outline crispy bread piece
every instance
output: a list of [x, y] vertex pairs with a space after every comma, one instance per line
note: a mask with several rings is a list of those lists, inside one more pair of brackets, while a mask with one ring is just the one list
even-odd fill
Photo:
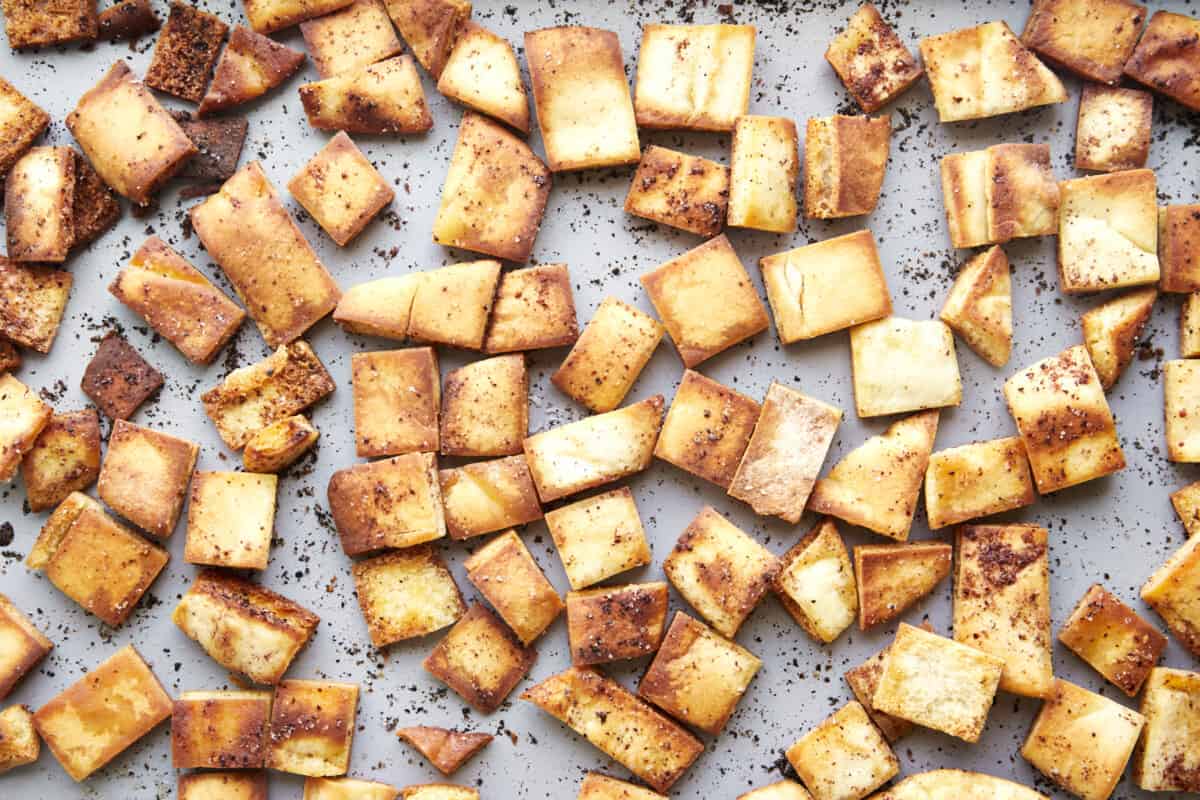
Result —
[[525, 141], [503, 126], [482, 115], [469, 111], [464, 114], [442, 192], [441, 202], [433, 228], [433, 241], [446, 246], [461, 248], [517, 262], [528, 261], [542, 220], [553, 182], [551, 172]]
[[304, 410], [333, 392], [335, 386], [331, 377], [306, 341], [278, 347], [270, 356], [254, 364], [239, 368], [230, 373], [222, 383], [201, 395], [206, 414], [212, 419], [222, 440], [233, 450], [242, 449], [261, 429]]
[[126, 646], [101, 663], [41, 707], [33, 717], [36, 729], [55, 757], [74, 780], [82, 781], [105, 765], [171, 715], [172, 701], [147, 664], [132, 646]]
[[280, 472], [297, 460], [314, 445], [319, 437], [319, 431], [302, 415], [297, 414], [279, 420], [259, 430], [246, 444], [243, 453], [243, 465], [248, 472], [267, 473]]
[[265, 764], [272, 697], [271, 691], [185, 691], [174, 701], [171, 726], [172, 766], [176, 769], [203, 768], [262, 768]]
[[750, 791], [738, 796], [736, 800], [812, 800], [812, 796], [801, 784], [794, 781], [785, 779]]
[[541, 502], [548, 502], [609, 483], [644, 470], [649, 466], [662, 423], [664, 401], [661, 395], [657, 395], [616, 410], [592, 416], [533, 435], [524, 440], [523, 448]]
[[451, 625], [467, 611], [455, 581], [439, 554], [428, 544], [387, 553], [373, 558], [355, 562], [351, 567], [358, 598], [373, 646], [380, 648], [405, 639], [423, 636]]
[[1059, 219], [1058, 262], [1060, 290], [1067, 293], [1096, 291], [1156, 283], [1161, 275], [1157, 255], [1158, 214], [1156, 203], [1156, 179], [1152, 170], [1140, 169], [1063, 181], [1060, 186], [1062, 200]]
[[450, 784], [422, 784], [405, 787], [401, 792], [401, 800], [480, 800], [479, 790]]
[[[689, 368], [765, 330], [769, 324], [767, 312], [748, 274], [727, 238], [722, 234], [643, 275], [641, 282], [685, 364]], [[719, 306], [712, 303], [713, 297], [723, 298]]]
[[1194, 536], [1171, 556], [1142, 586], [1140, 597], [1163, 618], [1168, 628], [1185, 648], [1195, 655], [1200, 656], [1200, 537]]
[[396, 730], [398, 737], [415, 748], [444, 775], [450, 776], [468, 760], [492, 741], [493, 735], [475, 732], [468, 732], [428, 726], [415, 726]]
[[73, 150], [75, 165], [75, 181], [73, 195], [72, 221], [73, 229], [73, 250], [78, 251], [111, 229], [121, 217], [122, 207], [114, 191], [100, 176], [85, 156]]
[[557, 172], [637, 163], [641, 155], [634, 109], [624, 68], [624, 62], [618, 37], [611, 31], [579, 26], [563, 26], [526, 32], [524, 43], [538, 121], [551, 170]]
[[248, 164], [224, 184], [219, 191], [190, 211], [191, 224], [206, 249], [230, 280], [269, 346], [276, 347], [292, 342], [335, 307], [341, 297], [337, 285], [306, 240], [256, 160]]
[[925, 541], [900, 544], [861, 545], [854, 548], [855, 575], [859, 600], [859, 629], [863, 630], [897, 617], [922, 598], [931, 593], [942, 579], [950, 574], [953, 554], [951, 546], [941, 542]]
[[1150, 93], [1134, 89], [1089, 84], [1084, 86], [1081, 97], [1076, 132], [1075, 165], [1079, 169], [1109, 172], [1145, 167], [1150, 147], [1153, 99]]
[[113, 426], [97, 485], [98, 496], [113, 510], [159, 539], [166, 539], [173, 531], [179, 518], [200, 447], [191, 441], [117, 419]]
[[521, 454], [489, 461], [466, 464], [460, 467], [441, 470], [439, 475], [446, 527], [451, 538], [464, 539], [531, 522], [541, 518], [542, 512], [537, 493], [525, 456]]
[[440, 375], [436, 351], [431, 346], [393, 350], [353, 353], [351, 361], [356, 450], [360, 458], [437, 451], [439, 443], [438, 421], [441, 404]]
[[884, 20], [875, 6], [867, 1], [850, 18], [844, 30], [832, 39], [825, 53], [825, 57], [837, 74], [846, 88], [865, 113], [873, 113], [903, 93], [922, 76], [923, 71], [914, 57], [890, 25]]
[[764, 547], [730, 522], [710, 506], [705, 506], [683, 532], [663, 564], [664, 573], [682, 597], [706, 619], [718, 633], [730, 639], [772, 586], [782, 567], [782, 562]]
[[1148, 287], [1123, 294], [1085, 312], [1081, 318], [1084, 342], [1102, 385], [1106, 390], [1111, 388], [1133, 359], [1136, 342], [1153, 309], [1158, 293], [1157, 287]]
[[1006, 364], [1011, 354], [1013, 331], [1011, 278], [1009, 262], [1005, 253], [998, 245], [972, 257], [960, 270], [939, 315], [940, 319], [961, 336], [966, 344], [992, 366], [1000, 367]]
[[415, 340], [479, 351], [483, 347], [488, 319], [496, 293], [501, 267], [499, 262], [492, 260], [481, 260], [450, 265], [424, 273], [417, 286], [409, 316], [408, 335]]
[[212, 194], [220, 184], [236, 174], [247, 133], [249, 123], [247, 117], [233, 116], [214, 119], [199, 119], [184, 111], [171, 111], [172, 115], [185, 133], [197, 147], [198, 152], [188, 160], [177, 175], [182, 178], [193, 178], [199, 181], [211, 182], [216, 186], [204, 187], [203, 195]]
[[574, 730], [607, 755], [617, 761], [659, 792], [667, 792], [703, 751], [703, 745], [698, 739], [608, 678], [591, 668], [572, 667], [526, 690], [520, 698], [533, 703]]
[[70, 147], [30, 147], [13, 165], [5, 180], [5, 197], [4, 206], [8, 257], [13, 261], [64, 262], [74, 245], [74, 195], [76, 179], [76, 154]]
[[344, 293], [333, 313], [333, 319], [348, 332], [397, 340], [407, 339], [410, 319], [414, 298], [425, 273], [420, 272], [383, 278], [358, 284]]
[[930, 528], [934, 530], [969, 520], [1031, 505], [1037, 498], [1023, 442], [1020, 437], [1007, 437], [963, 445], [932, 453], [925, 477], [925, 505]]
[[655, 145], [648, 145], [643, 154], [625, 200], [624, 210], [628, 213], [702, 236], [709, 237], [719, 233], [724, 224], [729, 193], [729, 168], [708, 159], [679, 152]]
[[989, 117], [1066, 101], [1067, 92], [1058, 77], [1019, 41], [1005, 22], [997, 21], [921, 39], [921, 55], [930, 80], [940, 121], [944, 123]]
[[1119, 599], [1099, 584], [1092, 584], [1078, 602], [1058, 634], [1058, 640], [1130, 697], [1136, 697], [1167, 646], [1167, 638]]
[[267, 800], [268, 784], [266, 772], [259, 770], [231, 770], [227, 771], [204, 771], [179, 775], [176, 800]]
[[[871, 720], [889, 742], [893, 744], [913, 731], [915, 726], [907, 720], [896, 717], [874, 708], [872, 703], [890, 648], [890, 644], [861, 663], [845, 672], [844, 676], [858, 702], [863, 706]], [[922, 623], [919, 627], [930, 632], [934, 631], [927, 621]]]
[[268, 34], [297, 24], [309, 19], [331, 13], [351, 4], [355, 0], [242, 0], [246, 16], [251, 26], [257, 33]]
[[1153, 15], [1131, 56], [1124, 63], [1124, 75], [1170, 98], [1192, 110], [1200, 110], [1200, 72], [1197, 68], [1196, 57], [1200, 50], [1200, 20], [1190, 16], [1159, 10]]
[[572, 589], [578, 591], [627, 570], [650, 563], [651, 553], [632, 493], [627, 486], [564, 505], [546, 513], [546, 523]]
[[888, 316], [892, 313], [892, 302], [878, 253], [874, 236], [869, 230], [863, 230], [760, 258], [759, 263], [780, 342], [789, 344]]
[[91, 509], [104, 513], [104, 507], [100, 502], [81, 492], [72, 492], [49, 516], [43, 525], [34, 544], [25, 560], [25, 564], [32, 569], [43, 570], [52, 558], [72, 525], [85, 510]]
[[98, 413], [93, 409], [54, 414], [43, 428], [32, 446], [22, 459], [21, 472], [30, 509], [36, 512], [55, 507], [75, 491], [81, 491], [92, 485], [99, 477], [101, 460], [101, 439]]
[[425, 669], [452, 689], [483, 715], [495, 712], [530, 669], [536, 659], [536, 651], [522, 646], [520, 642], [501, 620], [479, 603], [473, 603], [422, 663]]
[[1049, 144], [1020, 143], [995, 145], [987, 149], [988, 158], [985, 191], [989, 241], [1002, 243], [1017, 238], [1033, 237], [1053, 234], [1057, 228], [1060, 193], [1052, 172]]
[[130, 40], [135, 41], [140, 37], [158, 30], [161, 24], [149, 0], [120, 0], [99, 13], [97, 20], [97, 38], [108, 41]]
[[1039, 493], [1046, 494], [1124, 469], [1126, 462], [1116, 433], [1115, 424], [1098, 376], [1084, 345], [1076, 345], [1055, 356], [1044, 359], [1016, 373], [1005, 382], [1004, 392], [1008, 407], [1023, 440]]
[[[54, 643], [40, 632], [29, 618], [4, 595], [0, 594], [0, 667], [0, 699], [7, 697], [21, 679], [33, 669], [54, 647]], [[663, 611], [665, 617], [665, 592]], [[0, 734], [0, 744], [5, 739]], [[0, 756], [0, 766], [5, 761]]]
[[281, 44], [244, 26], [238, 25], [233, 29], [227, 45], [216, 65], [212, 81], [196, 112], [202, 116], [248, 102], [265, 94], [280, 85], [304, 64], [305, 54]]
[[94, 87], [84, 94], [75, 108], [66, 118], [66, 125], [101, 178], [116, 191], [138, 205], [148, 206], [157, 192], [198, 150], [171, 115], [160, 105], [146, 86], [136, 80], [125, 61], [117, 61]]
[[1200, 480], [1186, 486], [1172, 493], [1170, 498], [1175, 511], [1186, 531], [1188, 536], [1193, 536], [1200, 532]]
[[484, 353], [494, 354], [560, 347], [574, 343], [579, 336], [573, 292], [567, 264], [544, 264], [502, 273], [490, 317], [484, 344]]
[[160, 389], [164, 382], [163, 374], [147, 362], [128, 341], [115, 331], [109, 331], [100, 341], [98, 348], [87, 365], [81, 383], [81, 389], [103, 413], [113, 420], [126, 420], [134, 414], [140, 406]]
[[1200, 388], [1200, 362], [1189, 359], [1169, 360], [1164, 365], [1165, 431], [1169, 461], [1192, 463], [1200, 462], [1200, 424], [1196, 417], [1200, 412], [1197, 406], [1197, 392]]
[[0, 177], [5, 176], [14, 164], [48, 126], [50, 119], [48, 114], [24, 95], [15, 86], [0, 77]]
[[850, 337], [855, 404], [860, 417], [880, 416], [957, 405], [961, 402], [962, 389], [953, 337], [949, 327], [941, 320], [911, 320], [893, 316], [851, 328]]
[[1052, 63], [1092, 81], [1114, 85], [1120, 81], [1122, 70], [1134, 49], [1146, 17], [1146, 7], [1128, 0], [1035, 0], [1021, 37], [1024, 44]]
[[1170, 205], [1159, 208], [1158, 251], [1161, 277], [1159, 288], [1165, 292], [1183, 292], [1192, 293], [1200, 291], [1200, 205]]
[[1180, 321], [1180, 354], [1185, 357], [1200, 356], [1200, 292], [1188, 294], [1181, 310]]
[[1111, 700], [1058, 678], [1043, 705], [1020, 752], [1022, 756], [1051, 781], [1082, 800], [1107, 800], [1120, 780], [1145, 722], [1142, 715]]
[[109, 292], [148, 323], [158, 333], [173, 344], [187, 359], [197, 364], [208, 364], [238, 330], [246, 313], [190, 263], [156, 236], [151, 236], [138, 250], [109, 286]]
[[376, 215], [394, 199], [394, 192], [383, 177], [344, 131], [340, 131], [289, 181], [288, 188], [291, 193], [339, 246], [345, 246], [357, 236]]
[[824, 643], [831, 643], [853, 622], [858, 612], [858, 595], [850, 559], [840, 533], [832, 519], [826, 518], [820, 521], [795, 545], [780, 557], [781, 567], [774, 580], [772, 588], [786, 610], [809, 635]]
[[294, 602], [262, 586], [216, 570], [203, 570], [173, 611], [172, 620], [185, 634], [194, 640], [222, 667], [247, 676], [257, 683], [278, 684], [293, 660], [314, 634], [320, 619], [317, 615]]
[[13, 50], [91, 40], [97, 37], [97, 22], [96, 0], [57, 0], [51, 3], [44, 0], [4, 0], [0, 6], [4, 13], [6, 33], [10, 46]]
[[167, 21], [157, 40], [152, 60], [145, 75], [145, 84], [152, 88], [198, 104], [205, 96], [214, 65], [229, 28], [216, 16], [182, 2], [172, 1]]
[[568, 593], [566, 603], [568, 634], [572, 663], [578, 667], [636, 658], [657, 651], [663, 639], [668, 609], [668, 585], [664, 582], [647, 583], [595, 588]]
[[515, 530], [510, 529], [491, 540], [465, 560], [463, 565], [468, 579], [495, 609], [524, 646], [528, 646], [542, 634], [563, 610], [564, 605], [556, 590], [546, 577]]
[[746, 114], [749, 105], [755, 49], [756, 29], [751, 25], [720, 24], [696, 25], [647, 24], [643, 26], [634, 97], [637, 125], [649, 129], [731, 131], [738, 117]]
[[280, 682], [276, 688], [271, 713], [267, 767], [289, 773], [316, 777], [342, 775], [348, 770], [355, 725], [359, 686], [355, 684], [313, 680], [289, 680]]
[[386, 548], [406, 548], [443, 537], [446, 533], [435, 455], [428, 453], [411, 453], [392, 458], [352, 466], [335, 472], [328, 483], [328, 496], [331, 514], [345, 552], [351, 556], [374, 552]]
[[36, 762], [40, 754], [40, 741], [35, 729], [32, 711], [26, 706], [14, 705], [0, 712], [0, 775], [15, 768]]
[[596, 414], [611, 411], [620, 405], [657, 348], [665, 329], [651, 316], [615, 297], [609, 295], [601, 303], [559, 368], [551, 377], [552, 384]]
[[595, 772], [589, 772], [585, 776], [580, 786], [580, 791], [575, 800], [665, 800], [665, 796], [639, 785], [623, 781]]
[[184, 557], [189, 563], [222, 567], [263, 570], [267, 567], [274, 527], [278, 478], [274, 475], [245, 472], [220, 472], [200, 471], [194, 475], [188, 512], [187, 534]]
[[516, 55], [508, 41], [480, 25], [467, 21], [462, 27], [437, 81], [437, 88], [441, 94], [467, 107], [503, 122], [527, 136], [530, 128], [529, 102]]
[[883, 434], [871, 437], [836, 463], [825, 478], [817, 480], [807, 505], [812, 511], [831, 515], [900, 541], [907, 539], [937, 430], [938, 411], [926, 411], [896, 421]]
[[984, 774], [955, 769], [940, 769], [909, 776], [883, 791], [871, 796], [870, 800], [926, 800], [943, 797], [958, 800], [1048, 800], [1045, 796], [1014, 782]]
[[987, 179], [989, 159], [986, 150], [952, 153], [944, 156], [940, 163], [940, 176], [949, 234], [952, 246], [959, 248], [974, 247], [991, 243], [988, 225], [989, 208], [987, 196]]
[[878, 202], [888, 159], [891, 128], [890, 117], [871, 118], [864, 116], [836, 116], [808, 119], [805, 146], [805, 163], [804, 208], [806, 216], [824, 219], [847, 217], [870, 213]]
[[855, 701], [850, 701], [787, 749], [786, 756], [816, 800], [855, 800], [865, 796], [899, 773], [899, 760], [871, 720], [862, 705]]
[[796, 125], [789, 118], [754, 115], [742, 115], [735, 120], [731, 142], [731, 160], [726, 224], [732, 227], [742, 227], [788, 234], [795, 230], [798, 212], [796, 189], [800, 166]]
[[418, 61], [436, 79], [440, 76], [461, 30], [471, 17], [472, 7], [470, 0], [385, 0], [388, 12], [392, 20]]
[[389, 18], [382, 0], [355, 0], [351, 4], [330, 14], [303, 22], [299, 26], [320, 78], [326, 78], [358, 69], [399, 54], [403, 48]]
[[689, 369], [684, 374], [664, 420], [654, 451], [654, 456], [728, 490], [749, 443], [761, 410], [757, 402], [743, 394]]
[[1134, 758], [1133, 779], [1140, 788], [1150, 791], [1200, 792], [1200, 752], [1197, 748], [1200, 741], [1200, 674], [1177, 669], [1155, 668], [1150, 673], [1140, 710], [1145, 722], [1138, 749]]
[[345, 777], [341, 778], [307, 777], [304, 783], [304, 791], [303, 800], [396, 800], [400, 795], [400, 791], [393, 786], [384, 783]]

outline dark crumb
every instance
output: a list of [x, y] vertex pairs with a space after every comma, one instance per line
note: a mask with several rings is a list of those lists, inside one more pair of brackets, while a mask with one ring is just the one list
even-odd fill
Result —
[[14, 539], [14, 529], [12, 523], [7, 521], [0, 524], [0, 547], [6, 547], [12, 543]]

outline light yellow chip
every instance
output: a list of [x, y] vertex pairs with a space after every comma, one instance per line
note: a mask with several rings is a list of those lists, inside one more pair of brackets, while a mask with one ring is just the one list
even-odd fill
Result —
[[1060, 184], [1061, 202], [1059, 222], [1058, 267], [1061, 291], [1068, 293], [1097, 291], [1156, 283], [1161, 275], [1157, 253], [1158, 213], [1156, 202], [1156, 180], [1153, 171], [1144, 169], [1110, 173], [1065, 181]]
[[1167, 444], [1168, 459], [1175, 462], [1192, 463], [1200, 462], [1200, 403], [1197, 398], [1200, 391], [1200, 362], [1188, 359], [1169, 360], [1163, 366], [1165, 406], [1165, 432]]
[[949, 233], [952, 246], [959, 248], [975, 247], [989, 243], [987, 185], [988, 159], [987, 150], [947, 154], [940, 162], [941, 183]]
[[467, 464], [456, 468], [440, 470], [442, 502], [447, 530], [453, 539], [464, 539], [527, 523], [541, 518], [542, 511], [524, 454], [511, 457]]
[[0, 775], [20, 766], [35, 763], [39, 757], [41, 742], [36, 732], [33, 719], [33, 714], [26, 706], [14, 705], [0, 712]]
[[616, 779], [599, 773], [589, 772], [585, 777], [580, 787], [576, 800], [666, 800], [666, 797], [644, 787]]
[[399, 790], [388, 784], [372, 781], [350, 778], [331, 778], [309, 777], [305, 780], [302, 800], [395, 800], [400, 794]]
[[812, 800], [812, 797], [802, 785], [792, 780], [783, 780], [755, 789], [738, 796], [737, 800]]
[[995, 246], [976, 256], [962, 266], [939, 315], [979, 356], [993, 366], [1000, 367], [1007, 363], [1011, 353], [1013, 333], [1011, 280], [1009, 261], [1000, 246]]
[[783, 233], [795, 231], [798, 212], [796, 190], [800, 167], [796, 126], [792, 119], [757, 115], [739, 116], [734, 124], [731, 145], [730, 183], [726, 225]]
[[909, 776], [874, 796], [870, 800], [930, 800], [935, 797], [957, 800], [1049, 800], [1044, 795], [1014, 782], [984, 774], [955, 769], [941, 769]]
[[546, 523], [572, 589], [578, 591], [627, 570], [650, 563], [650, 550], [632, 493], [626, 486], [563, 506], [545, 513]]
[[23, 458], [34, 446], [41, 432], [50, 423], [54, 410], [28, 387], [8, 372], [0, 374], [0, 483], [6, 483], [15, 476]]
[[408, 335], [415, 340], [475, 350], [482, 350], [489, 316], [494, 300], [501, 269], [500, 263], [491, 259], [450, 265], [424, 273], [418, 283], [409, 318]]
[[899, 773], [899, 761], [886, 741], [871, 721], [862, 705], [852, 700], [797, 741], [786, 752], [787, 758], [816, 800], [860, 800]]
[[244, 472], [216, 472], [204, 471], [195, 473], [192, 483], [184, 557], [189, 563], [204, 565], [263, 570], [267, 567], [275, 520], [277, 481], [276, 475]]
[[578, 339], [579, 333], [570, 274], [566, 264], [543, 264], [538, 266], [504, 272], [501, 276], [487, 331], [483, 352], [494, 354], [559, 347], [572, 344]]
[[858, 612], [858, 595], [850, 559], [843, 540], [833, 520], [826, 518], [818, 523], [810, 532], [780, 558], [781, 566], [772, 588], [788, 612], [809, 635], [824, 643], [832, 642], [853, 623]]
[[441, 406], [440, 375], [436, 350], [430, 346], [395, 350], [354, 353], [351, 360], [356, 453], [363, 458], [421, 452], [437, 452], [439, 445], [439, 413]]
[[468, 21], [461, 29], [438, 80], [437, 87], [441, 94], [469, 108], [497, 119], [524, 134], [529, 134], [530, 120], [529, 102], [516, 56], [510, 43], [486, 28]]
[[1196, 481], [1178, 490], [1171, 494], [1171, 502], [1188, 535], [1193, 536], [1200, 532], [1200, 481]]
[[895, 316], [853, 327], [850, 336], [855, 401], [859, 417], [879, 416], [957, 405], [961, 402], [962, 390], [953, 337], [949, 327], [940, 320], [910, 320]]
[[355, 725], [359, 685], [320, 680], [287, 680], [276, 686], [271, 713], [267, 766], [275, 770], [294, 774], [319, 777], [342, 775], [348, 770]]
[[73, 209], [76, 177], [76, 154], [70, 147], [32, 147], [15, 162], [5, 178], [5, 202], [4, 207], [8, 258], [15, 261], [50, 262], [65, 262], [75, 240]]
[[393, 200], [394, 192], [377, 170], [344, 131], [340, 131], [289, 182], [288, 189], [339, 246], [344, 246], [354, 239], [379, 212]]
[[377, 649], [405, 639], [423, 636], [451, 625], [465, 613], [466, 608], [456, 583], [441, 557], [428, 544], [396, 551], [354, 563], [352, 569], [359, 602], [373, 644]]
[[1183, 646], [1194, 655], [1200, 656], [1200, 536], [1193, 536], [1164, 563], [1146, 582], [1141, 589], [1141, 598], [1163, 618], [1170, 630]]
[[935, 530], [969, 520], [1031, 505], [1036, 501], [1037, 497], [1021, 437], [1007, 437], [963, 445], [932, 453], [925, 478], [925, 503], [930, 528]]
[[1200, 792], [1200, 674], [1177, 669], [1156, 668], [1151, 671], [1142, 700], [1140, 712], [1146, 720], [1133, 768], [1134, 782], [1141, 788], [1148, 791]]

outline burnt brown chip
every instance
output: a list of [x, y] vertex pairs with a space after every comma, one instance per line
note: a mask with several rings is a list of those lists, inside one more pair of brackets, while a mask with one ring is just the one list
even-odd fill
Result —
[[248, 127], [248, 120], [244, 117], [224, 117], [217, 119], [194, 119], [186, 112], [171, 112], [184, 132], [194, 143], [198, 151], [183, 167], [179, 173], [180, 177], [200, 179], [206, 181], [226, 181], [236, 172]]
[[1, 6], [3, 13], [5, 30], [10, 47], [16, 49], [53, 45], [95, 39], [97, 34], [96, 0], [16, 0], [2, 0]]
[[166, 23], [156, 45], [153, 58], [143, 81], [147, 86], [198, 104], [204, 97], [221, 46], [228, 32], [228, 26], [217, 17], [186, 4], [174, 2]]
[[109, 41], [135, 39], [158, 30], [161, 26], [161, 22], [151, 7], [149, 0], [123, 0], [101, 12], [98, 18], [98, 38]]
[[92, 242], [115, 225], [121, 215], [121, 205], [114, 191], [102, 179], [85, 156], [77, 152], [75, 156], [76, 179], [74, 191], [73, 208], [74, 241], [73, 248], [78, 249]]
[[15, 371], [22, 365], [22, 357], [20, 352], [16, 346], [10, 342], [4, 339], [0, 339], [0, 373]]
[[202, 116], [255, 99], [276, 87], [299, 69], [305, 60], [305, 54], [276, 42], [243, 26], [236, 26], [230, 36], [229, 43], [217, 64], [212, 82], [198, 110], [198, 115]]
[[81, 384], [81, 389], [96, 405], [104, 413], [112, 419], [128, 419], [144, 401], [157, 391], [163, 384], [163, 375], [143, 359], [139, 353], [121, 336], [115, 332], [108, 332], [101, 341], [95, 354], [86, 369]]

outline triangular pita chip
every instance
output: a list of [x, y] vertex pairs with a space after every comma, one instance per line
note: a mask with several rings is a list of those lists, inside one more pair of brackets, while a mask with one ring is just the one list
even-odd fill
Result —
[[304, 54], [241, 25], [233, 30], [228, 44], [217, 63], [213, 79], [198, 109], [198, 115], [202, 116], [253, 100], [278, 86], [299, 69], [305, 60]]
[[472, 756], [489, 743], [494, 738], [489, 734], [459, 731], [427, 726], [416, 726], [397, 730], [398, 737], [415, 748], [446, 776], [450, 776]]
[[860, 602], [859, 613], [859, 628], [863, 630], [897, 616], [929, 592], [950, 573], [953, 551], [951, 545], [940, 542], [922, 542], [918, 543], [857, 546], [854, 550], [855, 570]]
[[990, 364], [998, 367], [1006, 364], [1011, 354], [1013, 330], [1010, 266], [1004, 251], [997, 245], [978, 255], [963, 266], [940, 313], [940, 318], [948, 325], [982, 358]]
[[507, 40], [478, 25], [468, 22], [464, 27], [438, 80], [438, 90], [445, 96], [481, 113], [486, 114], [525, 134], [529, 133], [530, 117], [528, 97], [514, 50]]
[[1111, 388], [1133, 358], [1135, 342], [1152, 311], [1158, 293], [1155, 287], [1136, 290], [1119, 296], [1084, 313], [1082, 319], [1084, 342], [1104, 388]]
[[882, 434], [870, 438], [835, 465], [826, 477], [817, 481], [808, 504], [810, 510], [831, 515], [900, 541], [906, 541], [937, 431], [938, 412], [934, 410], [918, 413], [896, 421]]
[[301, 86], [299, 92], [310, 125], [318, 129], [362, 134], [395, 135], [427, 132], [433, 125], [419, 75], [411, 56], [404, 54], [365, 67]]
[[440, 76], [462, 27], [471, 18], [472, 6], [471, 0], [385, 0], [388, 13], [403, 38], [420, 64], [436, 78]]

